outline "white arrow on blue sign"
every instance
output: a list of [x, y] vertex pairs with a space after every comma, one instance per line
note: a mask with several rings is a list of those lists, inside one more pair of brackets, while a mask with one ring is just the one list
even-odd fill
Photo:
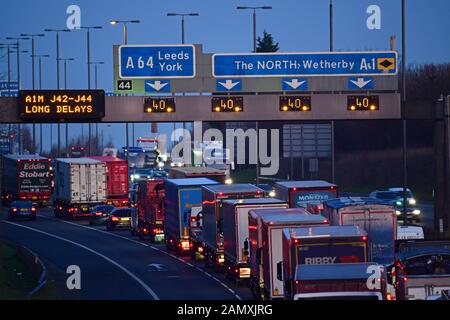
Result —
[[283, 78], [282, 81], [282, 90], [285, 91], [307, 91], [308, 89], [308, 79], [306, 78]]
[[242, 91], [242, 80], [238, 79], [225, 79], [221, 80], [216, 80], [216, 90], [219, 91], [229, 91], [227, 92], [234, 91]]
[[170, 92], [171, 88], [169, 80], [146, 80], [145, 83], [145, 90], [146, 92], [150, 92], [165, 93]]
[[374, 89], [374, 77], [353, 77], [348, 79], [348, 88], [351, 90], [360, 90], [364, 89], [366, 90], [370, 90]]

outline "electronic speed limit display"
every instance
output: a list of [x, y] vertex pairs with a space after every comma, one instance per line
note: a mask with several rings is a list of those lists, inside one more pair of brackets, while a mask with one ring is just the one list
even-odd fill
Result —
[[173, 98], [145, 98], [144, 101], [144, 113], [174, 113], [176, 110], [176, 106], [175, 99]]
[[213, 97], [211, 101], [212, 105], [212, 112], [243, 112], [244, 108], [244, 104], [243, 97]]
[[347, 97], [347, 110], [350, 111], [378, 111], [380, 106], [379, 105], [379, 96], [377, 95], [364, 96], [362, 95], [353, 95]]

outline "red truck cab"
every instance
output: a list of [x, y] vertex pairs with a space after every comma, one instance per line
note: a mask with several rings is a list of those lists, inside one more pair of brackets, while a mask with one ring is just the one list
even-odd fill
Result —
[[294, 278], [294, 283], [292, 291], [292, 300], [386, 300], [386, 273], [384, 267], [380, 265], [371, 263], [352, 263], [346, 264], [312, 265], [297, 266]]
[[164, 199], [165, 195], [164, 188], [164, 180], [142, 180], [138, 182], [137, 193], [137, 201], [136, 216], [132, 218], [132, 225], [131, 227], [132, 233], [137, 235], [141, 238], [149, 238], [152, 242], [156, 241], [160, 241], [164, 239]]
[[[366, 232], [362, 229], [356, 226], [318, 226], [306, 228], [284, 229], [282, 239], [282, 261], [277, 263], [277, 279], [284, 282], [284, 299], [295, 299], [301, 284], [297, 278], [299, 274], [302, 275], [302, 271], [298, 271], [305, 266], [312, 265], [329, 265], [363, 263], [368, 262], [368, 237]], [[336, 279], [336, 284], [340, 283]]]

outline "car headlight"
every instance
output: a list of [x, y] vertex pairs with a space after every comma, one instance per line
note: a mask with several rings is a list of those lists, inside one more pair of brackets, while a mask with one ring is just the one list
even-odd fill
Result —
[[140, 177], [140, 175], [139, 174], [135, 174], [134, 177], [135, 179], [139, 179]]
[[270, 191], [269, 193], [269, 197], [270, 197], [274, 198], [276, 195], [275, 191]]
[[176, 166], [175, 165], [175, 163], [171, 162], [170, 165], [172, 167]]
[[408, 201], [410, 205], [416, 205], [416, 203], [417, 203], [415, 199], [409, 199]]
[[413, 210], [413, 215], [417, 215], [416, 216], [421, 214], [421, 210], [415, 209], [417, 210]]
[[396, 204], [396, 205], [401, 206], [402, 204], [402, 202], [401, 201], [397, 201]]
[[401, 211], [397, 210], [396, 213], [397, 216], [400, 216], [402, 214]]
[[225, 180], [225, 184], [232, 184], [233, 182], [231, 178], [229, 178]]

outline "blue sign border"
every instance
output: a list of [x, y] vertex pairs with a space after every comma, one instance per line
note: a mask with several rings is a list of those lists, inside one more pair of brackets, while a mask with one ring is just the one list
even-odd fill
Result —
[[[310, 77], [325, 76], [340, 77], [344, 76], [348, 77], [361, 76], [394, 76], [398, 75], [398, 53], [395, 51], [362, 51], [360, 52], [285, 52], [263, 53], [216, 53], [212, 55], [212, 74], [213, 78], [275, 78], [286, 77], [290, 78], [301, 77]], [[265, 56], [284, 56], [295, 55], [299, 56], [306, 55], [359, 55], [378, 55], [381, 54], [395, 55], [395, 72], [362, 73], [307, 73], [309, 72], [302, 73], [280, 74], [272, 74], [268, 73], [259, 75], [251, 74], [253, 75], [237, 74], [230, 74], [216, 75], [216, 57], [225, 56], [229, 56], [244, 57], [248, 56], [252, 57]]]
[[[119, 78], [124, 80], [137, 79], [149, 79], [147, 80], [154, 79], [188, 79], [195, 78], [197, 73], [196, 66], [196, 53], [195, 46], [191, 44], [174, 44], [166, 45], [162, 44], [160, 45], [120, 45], [118, 49], [118, 68]], [[193, 64], [193, 74], [189, 76], [163, 76], [159, 75], [151, 76], [132, 76], [124, 77], [122, 74], [122, 48], [126, 47], [145, 47], [149, 48], [170, 47], [188, 47], [192, 48], [193, 52], [192, 62]]]

